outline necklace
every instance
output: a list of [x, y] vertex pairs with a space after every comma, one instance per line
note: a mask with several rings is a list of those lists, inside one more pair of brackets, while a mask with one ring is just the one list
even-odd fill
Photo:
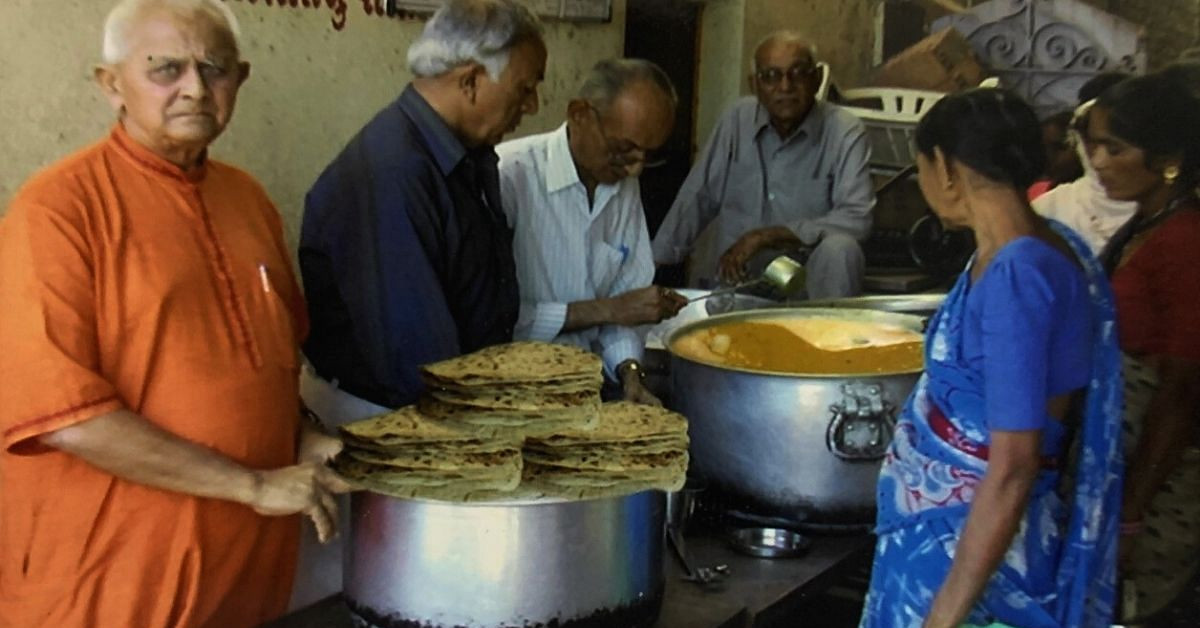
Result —
[[1150, 229], [1175, 212], [1184, 202], [1196, 199], [1196, 195], [1193, 191], [1178, 196], [1167, 203], [1161, 208], [1146, 218], [1139, 220], [1133, 230], [1133, 235], [1138, 235]]

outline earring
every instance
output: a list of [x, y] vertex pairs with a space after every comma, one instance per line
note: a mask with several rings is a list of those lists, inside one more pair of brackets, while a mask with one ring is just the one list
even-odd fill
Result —
[[1173, 185], [1180, 173], [1179, 167], [1174, 165], [1168, 165], [1163, 171], [1163, 179], [1167, 185]]

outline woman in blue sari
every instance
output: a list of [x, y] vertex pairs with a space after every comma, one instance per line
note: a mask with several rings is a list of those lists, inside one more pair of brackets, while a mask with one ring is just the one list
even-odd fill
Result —
[[1102, 270], [1078, 235], [1060, 224], [1036, 216], [1023, 193], [1041, 170], [1044, 159], [1037, 116], [1020, 98], [1002, 90], [980, 89], [943, 97], [922, 119], [916, 131], [920, 188], [932, 208], [947, 227], [973, 230], [979, 250], [929, 325], [926, 342], [926, 370], [906, 404], [882, 468], [878, 491], [877, 546], [871, 584], [862, 621], [863, 628], [942, 628], [999, 623], [1025, 628], [1108, 627], [1113, 613], [1117, 522], [1120, 494], [1120, 360], [1115, 338], [1113, 298]]

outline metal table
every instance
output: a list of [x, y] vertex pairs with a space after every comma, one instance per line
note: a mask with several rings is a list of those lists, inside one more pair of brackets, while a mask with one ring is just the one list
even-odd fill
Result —
[[[663, 606], [656, 628], [765, 628], [797, 625], [796, 616], [807, 600], [823, 591], [862, 561], [868, 559], [873, 548], [873, 536], [813, 536], [810, 549], [800, 557], [788, 559], [763, 559], [746, 556], [733, 551], [720, 539], [711, 535], [694, 535], [687, 538], [689, 556], [696, 565], [727, 564], [732, 575], [719, 585], [705, 587], [681, 580], [682, 570], [667, 547], [664, 568], [666, 584]], [[352, 628], [352, 623], [340, 597], [334, 596], [271, 623], [265, 628]]]

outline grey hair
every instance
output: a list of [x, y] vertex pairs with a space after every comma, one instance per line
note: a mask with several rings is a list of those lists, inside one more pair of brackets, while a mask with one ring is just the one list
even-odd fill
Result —
[[667, 97], [673, 108], [678, 107], [678, 97], [675, 87], [663, 69], [655, 63], [642, 59], [610, 59], [600, 61], [591, 68], [578, 91], [577, 97], [589, 103], [602, 113], [606, 112], [608, 108], [625, 87], [637, 81], [647, 81], [661, 90]]
[[408, 49], [407, 58], [409, 69], [416, 76], [426, 78], [440, 76], [458, 67], [471, 63], [480, 63], [493, 81], [498, 81], [508, 63], [511, 49], [523, 41], [532, 40], [541, 41], [542, 29], [540, 20], [527, 8], [515, 0], [448, 0], [427, 22], [421, 34]]
[[102, 46], [102, 58], [105, 63], [113, 64], [124, 60], [128, 53], [128, 39], [130, 32], [136, 21], [145, 10], [152, 8], [163, 8], [183, 14], [201, 13], [207, 15], [217, 23], [224, 26], [233, 37], [236, 49], [241, 50], [240, 26], [231, 9], [220, 0], [121, 0], [109, 13], [105, 21]]
[[815, 63], [817, 62], [818, 49], [814, 41], [802, 33], [794, 30], [780, 30], [771, 33], [761, 39], [755, 47], [752, 62], [753, 71], [758, 72], [758, 56], [762, 49], [769, 44], [778, 42], [795, 43], [803, 44]]

